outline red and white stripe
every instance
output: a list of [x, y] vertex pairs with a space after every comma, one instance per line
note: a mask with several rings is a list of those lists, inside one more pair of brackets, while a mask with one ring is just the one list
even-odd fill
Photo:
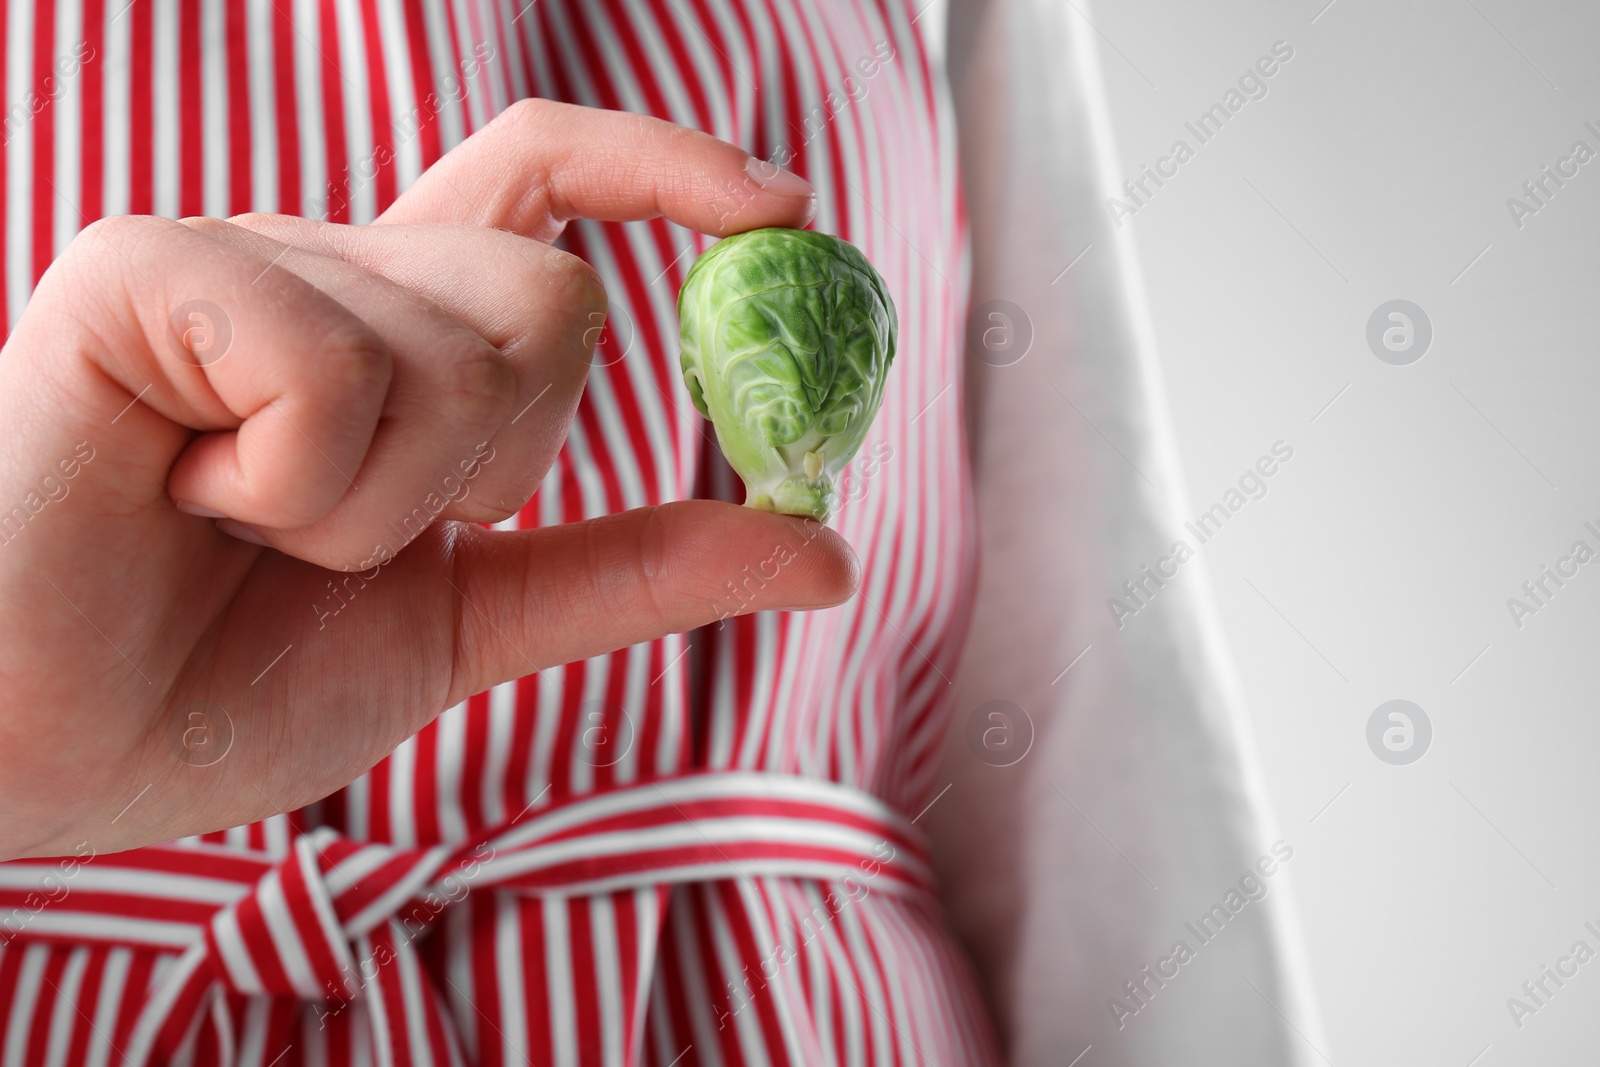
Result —
[[[360, 1000], [370, 1019], [405, 1020], [405, 1025], [378, 1035], [378, 1063], [429, 1063], [463, 1058], [444, 999], [418, 945], [445, 913], [475, 892], [591, 898], [612, 911], [612, 894], [682, 884], [737, 880], [753, 888], [777, 878], [838, 885], [842, 888], [812, 913], [812, 926], [833, 922], [842, 908], [884, 892], [925, 913], [934, 903], [925, 848], [908, 820], [868, 794], [812, 779], [756, 772], [701, 772], [571, 797], [467, 842], [413, 849], [350, 840], [328, 826], [297, 836], [282, 858], [245, 848], [154, 847], [115, 861], [115, 868], [91, 861], [67, 874], [52, 859], [0, 865], [0, 914], [29, 916], [6, 933], [12, 944], [61, 943], [151, 948], [178, 956], [145, 1006], [122, 1053], [130, 1065], [167, 1062], [198, 1041], [230, 1049], [249, 1027], [248, 998], [290, 998], [320, 1003], [315, 1015], [323, 1025]], [[52, 872], [67, 891], [36, 911], [28, 900]]]
[[[914, 0], [0, 0], [0, 50], [7, 117], [1, 182], [5, 321], [14, 324], [40, 274], [80, 228], [103, 214], [280, 211], [364, 224], [436, 158], [514, 100], [531, 95], [648, 113], [708, 131], [805, 174], [821, 192], [817, 228], [855, 241], [883, 273], [901, 315], [900, 350], [863, 460], [878, 457], [834, 519], [864, 561], [862, 594], [828, 612], [755, 614], [509, 682], [449, 710], [358, 781], [314, 806], [250, 826], [80, 864], [62, 897], [31, 911], [26, 893], [51, 865], [0, 865], [0, 1064], [541, 1064], [987, 1063], [997, 1055], [965, 962], [939, 920], [916, 835], [905, 822], [939, 793], [935, 759], [970, 597], [973, 531], [963, 435], [961, 361], [969, 269], [952, 112]], [[675, 294], [704, 237], [658, 222], [572, 224], [562, 243], [600, 269], [615, 308], [607, 352], [633, 337], [626, 356], [594, 370], [561, 458], [533, 501], [505, 527], [548, 525], [686, 497], [743, 498], [677, 379]], [[584, 741], [596, 711], [614, 732], [626, 716], [631, 744], [602, 767]], [[326, 979], [381, 955], [388, 960], [347, 997], [328, 1000]], [[410, 937], [404, 916], [457, 883], [471, 886]], [[8, 939], [3, 918], [21, 906], [28, 921]]]

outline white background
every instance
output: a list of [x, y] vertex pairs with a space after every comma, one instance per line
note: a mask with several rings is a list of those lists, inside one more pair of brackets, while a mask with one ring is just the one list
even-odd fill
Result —
[[[1277, 821], [1297, 846], [1293, 877], [1329, 1046], [1320, 1050], [1334, 1064], [1559, 1065], [1598, 1062], [1600, 957], [1588, 963], [1518, 1028], [1506, 1002], [1581, 939], [1600, 952], [1600, 892], [1600, 733], [1594, 696], [1600, 620], [1600, 558], [1588, 564], [1518, 629], [1506, 601], [1581, 539], [1600, 552], [1600, 459], [1600, 365], [1596, 359], [1600, 157], [1587, 165], [1518, 229], [1505, 202], [1580, 139], [1600, 153], [1600, 114], [1600, 4], [1497, 0], [1283, 2], [1104, 0], [1091, 11], [1113, 110], [1123, 177], [1165, 154], [1184, 129], [1280, 39], [1295, 49], [1260, 99], [1251, 101], [1129, 220], [1141, 260], [1194, 515], [1211, 505], [1279, 439], [1294, 447], [1293, 457], [1204, 549], [1257, 736]], [[1414, 300], [1431, 318], [1435, 338], [1420, 362], [1392, 367], [1368, 350], [1365, 323], [1380, 303]], [[1391, 767], [1368, 750], [1366, 721], [1381, 702], [1414, 700], [1431, 719], [1435, 737], [1420, 762]]]

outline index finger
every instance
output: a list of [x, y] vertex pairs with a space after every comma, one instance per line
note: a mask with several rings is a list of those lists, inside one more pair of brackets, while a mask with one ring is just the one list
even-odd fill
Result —
[[815, 191], [803, 178], [710, 135], [645, 115], [591, 108], [540, 99], [527, 99], [514, 104], [434, 164], [377, 221], [381, 223], [460, 223], [505, 229], [544, 241], [555, 240], [568, 220], [581, 218], [621, 222], [663, 216], [680, 225], [718, 237], [764, 226], [804, 227], [816, 213]]

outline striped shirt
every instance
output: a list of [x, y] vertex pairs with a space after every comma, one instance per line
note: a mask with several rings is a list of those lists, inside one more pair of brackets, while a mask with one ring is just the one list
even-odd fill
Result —
[[[851, 603], [816, 613], [761, 612], [506, 683], [448, 710], [364, 776], [320, 803], [247, 826], [124, 853], [0, 864], [0, 1064], [503, 1064], [990, 1063], [998, 1058], [969, 967], [941, 917], [916, 819], [938, 797], [937, 758], [972, 588], [973, 530], [965, 453], [961, 367], [969, 263], [950, 102], [920, 1], [878, 0], [0, 0], [6, 134], [1, 178], [6, 322], [15, 323], [42, 271], [87, 222], [112, 214], [218, 215], [260, 210], [365, 224], [438, 157], [516, 99], [534, 96], [647, 113], [712, 133], [805, 175], [820, 191], [816, 228], [856, 242], [883, 274], [901, 316], [900, 346], [880, 416], [845, 479], [834, 525], [860, 552], [864, 583]], [[743, 499], [677, 377], [676, 291], [707, 238], [661, 222], [571, 224], [561, 243], [601, 271], [613, 311], [565, 449], [534, 499], [504, 528], [557, 524], [682, 498]], [[776, 563], [755, 559], [727, 593], [730, 614]]]

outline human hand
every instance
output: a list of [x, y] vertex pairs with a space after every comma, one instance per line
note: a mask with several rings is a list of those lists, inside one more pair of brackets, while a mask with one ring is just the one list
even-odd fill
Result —
[[[808, 222], [815, 205], [807, 187], [758, 163], [737, 147], [642, 116], [533, 101], [515, 106], [430, 169], [374, 226], [350, 227], [260, 214], [224, 220], [106, 219], [87, 228], [50, 267], [0, 355], [0, 635], [0, 858], [63, 854], [85, 839], [100, 853], [244, 823], [309, 803], [353, 780], [444, 709], [503, 680], [706, 624], [726, 614], [724, 584], [786, 544], [796, 555], [742, 611], [828, 607], [852, 595], [858, 564], [841, 538], [817, 524], [710, 501], [686, 501], [548, 529], [500, 533], [475, 525], [510, 517], [530, 498], [559, 451], [582, 390], [607, 302], [594, 270], [549, 245], [569, 218], [666, 218], [711, 234]], [[328, 619], [331, 582], [347, 607]]]

